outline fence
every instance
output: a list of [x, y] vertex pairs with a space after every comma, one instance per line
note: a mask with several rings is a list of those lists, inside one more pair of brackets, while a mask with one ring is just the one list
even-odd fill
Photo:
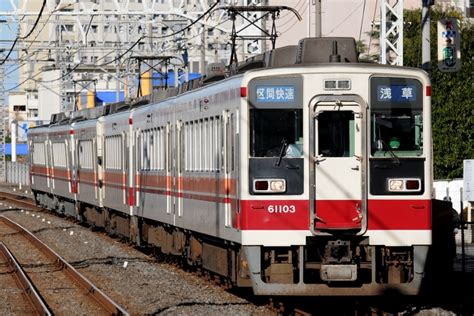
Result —
[[474, 247], [473, 238], [474, 226], [474, 222], [462, 222], [460, 226], [455, 237], [456, 243], [456, 256], [454, 262], [454, 270], [459, 272], [463, 272], [474, 273]]
[[30, 186], [29, 167], [27, 163], [14, 162], [8, 161], [6, 163], [6, 183], [11, 184], [17, 185], [21, 188], [23, 186]]

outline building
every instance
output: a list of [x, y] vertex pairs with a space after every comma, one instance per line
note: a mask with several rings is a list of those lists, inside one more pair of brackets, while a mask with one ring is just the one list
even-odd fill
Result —
[[[35, 22], [44, 0], [19, 0], [19, 16], [25, 15], [21, 23], [21, 34], [25, 34], [34, 29], [28, 40], [19, 44], [19, 60], [24, 61], [20, 69], [19, 82], [27, 81], [21, 87], [39, 101], [38, 117], [42, 120], [49, 119], [51, 113], [75, 109], [77, 105], [78, 95], [93, 91], [116, 91], [117, 101], [136, 93], [137, 86], [135, 79], [139, 73], [143, 73], [152, 68], [165, 71], [158, 61], [145, 57], [166, 56], [176, 56], [172, 63], [190, 72], [203, 72], [208, 61], [227, 61], [229, 56], [228, 35], [230, 31], [230, 23], [221, 20], [222, 14], [215, 14], [183, 32], [178, 32], [208, 9], [207, 2], [196, 0], [179, 1], [131, 0], [62, 0], [48, 1], [36, 26]], [[127, 54], [133, 48], [133, 56], [141, 57], [141, 65]]]
[[[177, 56], [176, 62], [181, 69], [187, 61], [187, 72], [203, 73], [207, 62], [228, 62], [230, 54], [230, 37], [231, 25], [223, 10], [216, 11], [212, 16], [201, 21], [204, 25], [198, 24], [182, 33], [177, 32], [197, 18], [196, 12], [206, 12], [210, 1], [192, 0], [181, 1], [165, 0], [49, 0], [40, 20], [30, 37], [19, 45], [19, 58], [25, 62], [20, 69], [20, 82], [27, 80], [22, 87], [28, 101], [27, 112], [41, 120], [48, 120], [52, 113], [73, 109], [85, 103], [78, 103], [79, 98], [92, 92], [115, 93], [116, 101], [135, 94], [137, 89], [136, 79], [138, 72], [143, 73], [152, 68], [162, 68], [156, 60], [142, 60], [140, 70], [136, 60], [124, 55], [133, 46], [134, 55], [143, 58], [147, 56]], [[353, 36], [365, 50], [366, 55], [378, 54], [378, 41], [370, 37], [369, 33], [380, 23], [380, 1], [350, 0], [321, 0], [322, 14], [322, 36]], [[303, 17], [301, 22], [290, 11], [282, 11], [276, 22], [277, 30], [280, 35], [277, 41], [277, 47], [296, 44], [300, 38], [315, 36], [315, 1], [300, 0], [291, 2], [280, 0], [223, 0], [219, 5], [275, 5], [292, 6]], [[25, 34], [32, 30], [43, 0], [19, 0], [19, 15], [27, 13], [21, 24], [21, 34]], [[271, 47], [266, 43], [248, 41], [239, 45], [238, 60], [262, 52], [262, 47]], [[473, 0], [436, 0], [436, 4], [446, 7], [455, 6], [467, 12]], [[421, 7], [422, 0], [404, 0], [405, 9]], [[41, 106], [29, 108], [37, 99]], [[246, 30], [247, 34], [258, 31], [254, 27]], [[237, 23], [242, 26], [244, 21], [238, 18]], [[268, 21], [266, 28], [271, 29]]]

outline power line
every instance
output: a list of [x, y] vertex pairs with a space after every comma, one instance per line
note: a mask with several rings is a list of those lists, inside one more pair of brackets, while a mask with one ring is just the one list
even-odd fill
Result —
[[361, 40], [362, 30], [363, 26], [364, 18], [366, 6], [366, 0], [364, 0], [363, 9], [362, 15], [360, 28], [359, 35], [359, 43]]
[[340, 23], [330, 30], [328, 33], [324, 34], [324, 36], [326, 36], [330, 34], [340, 27], [341, 25], [345, 23], [347, 19], [356, 13], [357, 11], [364, 3], [360, 3], [360, 5], [356, 7], [353, 11], [343, 18]]
[[[153, 36], [150, 38], [157, 39], [162, 39], [174, 36], [186, 31], [210, 13], [220, 2], [220, 0], [217, 0], [210, 8], [199, 17], [182, 29], [173, 33], [161, 36]], [[78, 64], [71, 68], [64, 74], [57, 78], [45, 81], [43, 80], [35, 80], [34, 78], [40, 74], [38, 73], [32, 77], [26, 79], [20, 83], [16, 86], [12, 88], [7, 91], [11, 91], [19, 87], [25, 83], [29, 80], [33, 80], [39, 83], [50, 83], [58, 81], [63, 79], [68, 76], [73, 72], [80, 66], [86, 64], [80, 61]], [[133, 43], [126, 51], [110, 61], [102, 64], [95, 64], [94, 66], [98, 67], [102, 67], [113, 63], [119, 60], [124, 56], [135, 48], [144, 38], [148, 38], [150, 36], [141, 36], [138, 40]], [[102, 60], [108, 56], [113, 53], [113, 50], [97, 60], [98, 61]], [[79, 48], [71, 54], [77, 53], [81, 49]], [[219, 25], [225, 22], [223, 22], [218, 24]]]
[[141, 40], [145, 38], [160, 39], [171, 37], [179, 34], [191, 28], [191, 27], [202, 19], [210, 13], [220, 2], [220, 0], [217, 0], [210, 8], [199, 17], [191, 23], [185, 27], [178, 31], [166, 35], [155, 37], [157, 36], [142, 36], [128, 49], [123, 53], [118, 56], [114, 59], [108, 62], [101, 64], [95, 66], [105, 66], [115, 62], [119, 60], [129, 52], [137, 45], [139, 44]]
[[[282, 34], [280, 33], [285, 33], [289, 30], [293, 28], [294, 25], [296, 25], [296, 23], [301, 22], [297, 19], [294, 23], [289, 26], [288, 28], [281, 32], [278, 33]], [[308, 8], [308, 6], [305, 6], [304, 10], [302, 11], [301, 15], [304, 15]]]
[[12, 45], [7, 55], [0, 63], [0, 65], [3, 65], [9, 57], [11, 54], [18, 40], [23, 40], [27, 38], [32, 34], [38, 23], [42, 15], [44, 9], [46, 5], [47, 0], [43, 0], [43, 3], [39, 13], [33, 26], [30, 30], [25, 36], [21, 37], [22, 36], [17, 36]]

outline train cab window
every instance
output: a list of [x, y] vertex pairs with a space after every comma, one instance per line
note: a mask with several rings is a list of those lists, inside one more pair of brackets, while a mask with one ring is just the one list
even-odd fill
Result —
[[352, 157], [354, 154], [354, 116], [353, 112], [345, 111], [338, 111], [332, 112], [323, 112], [318, 115], [318, 131], [317, 135], [318, 139], [318, 154], [327, 157]]
[[371, 123], [373, 128], [372, 133], [372, 155], [376, 157], [381, 157], [394, 154], [398, 156], [420, 156], [422, 153], [422, 120], [421, 111], [415, 111], [408, 109], [393, 109], [392, 113], [381, 113], [373, 112], [371, 116]]
[[301, 158], [303, 153], [302, 149], [303, 143], [303, 123], [302, 125], [303, 116], [302, 109], [250, 109], [250, 122], [251, 134], [250, 153], [252, 157], [279, 157], [282, 147], [286, 145], [286, 151], [284, 157], [289, 158]]
[[422, 85], [418, 80], [407, 78], [375, 78], [371, 78], [371, 113], [370, 117], [371, 137], [371, 153], [373, 157], [417, 157], [422, 155], [423, 151], [423, 135]]

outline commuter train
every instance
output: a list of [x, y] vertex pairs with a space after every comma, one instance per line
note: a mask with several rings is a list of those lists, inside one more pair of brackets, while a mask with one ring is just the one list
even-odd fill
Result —
[[182, 257], [190, 265], [205, 269], [238, 287], [252, 287], [256, 295], [310, 296], [379, 295], [391, 290], [410, 296], [420, 292], [431, 239], [432, 146], [430, 101], [431, 87], [427, 74], [418, 69], [359, 62], [353, 38], [305, 38], [298, 45], [279, 48], [228, 67], [211, 63], [205, 77], [131, 101], [71, 113], [68, 117], [57, 115], [49, 125], [29, 130], [31, 186], [38, 204], [68, 215], [141, 245], [158, 247], [162, 252]]

